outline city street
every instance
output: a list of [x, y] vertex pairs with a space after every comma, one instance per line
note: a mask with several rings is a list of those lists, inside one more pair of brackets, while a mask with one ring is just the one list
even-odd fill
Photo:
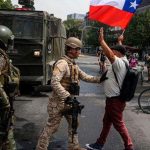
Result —
[[[24, 95], [17, 98], [14, 104], [15, 106], [16, 121], [15, 132], [15, 138], [17, 142], [17, 150], [34, 150], [36, 145], [39, 134], [43, 127], [46, 121], [47, 115], [47, 108], [48, 96], [52, 93], [43, 93], [43, 95], [39, 97], [32, 97], [28, 95]], [[103, 90], [103, 84], [86, 83], [81, 80], [80, 95], [77, 99], [85, 106], [80, 117], [80, 123], [78, 131], [79, 136], [79, 140], [82, 147], [84, 147], [86, 143], [94, 143], [99, 135], [100, 130], [102, 126], [102, 121], [104, 112], [105, 102], [105, 98]], [[146, 88], [150, 87], [150, 83], [144, 82], [144, 85], [138, 84], [134, 99], [130, 102], [127, 103], [127, 106], [124, 112], [124, 116], [126, 123], [127, 127], [132, 138], [135, 146], [135, 150], [150, 150], [150, 114], [145, 114], [138, 108], [137, 98], [141, 91]], [[58, 132], [52, 138], [49, 146], [49, 150], [67, 150], [67, 122], [63, 119], [59, 128]], [[87, 73], [93, 75], [99, 75], [99, 68], [96, 56], [81, 55], [77, 61], [81, 69]], [[104, 148], [106, 150], [123, 150], [124, 148], [123, 143], [121, 139], [119, 134], [115, 131], [113, 127], [112, 128]], [[143, 79], [147, 80], [147, 75], [146, 68], [145, 66], [144, 74], [145, 78]]]
[[[46, 0], [42, 1], [28, 0], [0, 0], [0, 83], [1, 87], [0, 96], [0, 107], [1, 111], [0, 116], [0, 150], [12, 149], [21, 150], [36, 150], [39, 137], [43, 132], [42, 139], [39, 143], [40, 149], [53, 150], [71, 150], [71, 148], [78, 150], [85, 148], [86, 144], [93, 144], [97, 141], [101, 141], [100, 147], [104, 145], [104, 150], [124, 150], [131, 149], [133, 144], [133, 150], [150, 150], [150, 51], [150, 34], [149, 30], [150, 24], [150, 0], [89, 0], [88, 2], [84, 0], [78, 0], [74, 1], [66, 0], [61, 1], [57, 0]], [[100, 77], [97, 82], [101, 82], [108, 78], [110, 78], [104, 83], [88, 83], [81, 80], [79, 84], [78, 77], [89, 81], [84, 73], [74, 66], [76, 63], [86, 74]], [[128, 84], [128, 87], [124, 84], [120, 85], [124, 74], [120, 60], [116, 61], [116, 57], [122, 57], [125, 53], [129, 61], [129, 69], [125, 59], [123, 58], [127, 71], [124, 82]], [[127, 100], [130, 97], [133, 90], [135, 91], [134, 99], [126, 103], [121, 103], [119, 99], [116, 104], [116, 99], [118, 98]], [[101, 136], [107, 136], [107, 127], [110, 131], [106, 141], [105, 137], [99, 138], [103, 125], [103, 119], [107, 122]], [[46, 135], [53, 133], [56, 129], [59, 121], [60, 123], [58, 130], [48, 140]], [[60, 59], [66, 61], [67, 66], [58, 61]], [[77, 60], [70, 63], [70, 59], [78, 58]], [[64, 93], [63, 89], [67, 89], [70, 94]], [[68, 122], [69, 124], [69, 146], [68, 143]], [[110, 128], [111, 120], [115, 126]], [[70, 134], [70, 125], [72, 128], [72, 138]], [[129, 137], [125, 127], [124, 122], [129, 132]], [[134, 86], [137, 82], [138, 81], [136, 91]], [[62, 57], [65, 54], [70, 58]], [[131, 71], [135, 70], [137, 74], [136, 75]], [[120, 121], [123, 116], [125, 121]], [[114, 68], [110, 65], [114, 62]], [[107, 69], [108, 65], [113, 68]], [[79, 147], [77, 141], [79, 136]], [[122, 114], [121, 110], [125, 109]], [[108, 104], [105, 109], [106, 102]], [[57, 101], [61, 102], [58, 105]], [[128, 98], [125, 98], [127, 94]]]

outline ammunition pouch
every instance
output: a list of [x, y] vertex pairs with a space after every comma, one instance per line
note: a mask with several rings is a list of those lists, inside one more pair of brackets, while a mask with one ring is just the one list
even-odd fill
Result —
[[79, 87], [78, 83], [75, 82], [70, 84], [70, 87], [69, 91], [71, 95], [79, 95], [80, 89], [80, 85]]

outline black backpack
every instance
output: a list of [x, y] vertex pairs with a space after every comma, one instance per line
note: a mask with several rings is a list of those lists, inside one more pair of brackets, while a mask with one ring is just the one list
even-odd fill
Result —
[[119, 96], [122, 101], [130, 101], [134, 96], [134, 95], [138, 81], [139, 75], [138, 71], [134, 70], [131, 68], [129, 68], [128, 64], [124, 61], [126, 66], [127, 72], [123, 81], [122, 87], [120, 88], [118, 80], [115, 72], [114, 71], [113, 66], [112, 68], [117, 82], [120, 90], [120, 96]]

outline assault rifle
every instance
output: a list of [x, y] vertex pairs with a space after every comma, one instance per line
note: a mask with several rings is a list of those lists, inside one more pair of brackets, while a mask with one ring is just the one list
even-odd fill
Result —
[[84, 107], [84, 105], [80, 105], [80, 103], [76, 98], [75, 96], [73, 99], [66, 100], [65, 103], [71, 106], [72, 107], [68, 110], [64, 112], [64, 114], [69, 115], [73, 116], [72, 117], [72, 140], [73, 142], [73, 138], [74, 134], [77, 134], [78, 120], [78, 114], [81, 114], [81, 112]]

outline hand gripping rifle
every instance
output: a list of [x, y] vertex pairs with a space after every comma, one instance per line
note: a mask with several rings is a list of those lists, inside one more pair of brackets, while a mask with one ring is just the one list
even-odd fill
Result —
[[78, 114], [81, 114], [81, 112], [84, 107], [84, 105], [80, 105], [80, 103], [76, 98], [75, 96], [73, 99], [66, 100], [65, 103], [71, 106], [72, 107], [68, 110], [64, 112], [64, 114], [69, 115], [73, 116], [72, 117], [72, 140], [73, 142], [73, 138], [74, 134], [77, 134], [78, 120]]

